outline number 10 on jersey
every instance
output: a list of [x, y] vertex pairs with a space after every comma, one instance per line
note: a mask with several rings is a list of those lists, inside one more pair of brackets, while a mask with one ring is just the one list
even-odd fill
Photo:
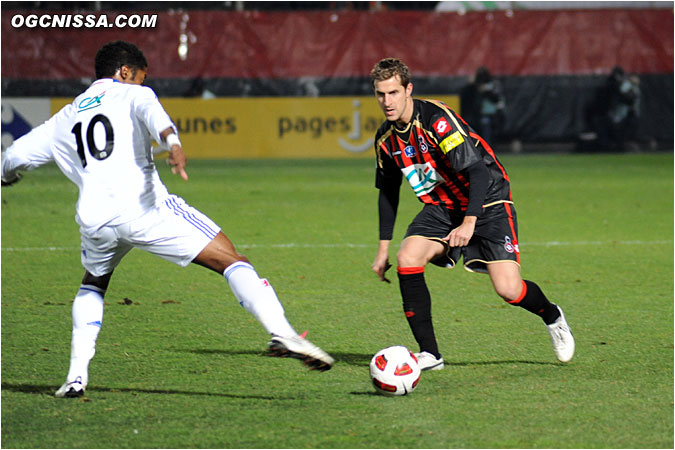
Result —
[[[92, 118], [87, 127], [86, 132], [86, 144], [89, 154], [98, 161], [108, 158], [111, 154], [114, 146], [114, 133], [111, 122], [105, 115], [97, 114]], [[85, 144], [82, 133], [83, 123], [78, 121], [74, 126], [71, 131], [75, 136], [77, 145], [77, 152], [80, 158], [83, 169], [87, 164], [85, 152]], [[94, 136], [95, 128], [98, 123], [102, 124], [105, 134], [105, 145], [103, 149], [98, 148]]]

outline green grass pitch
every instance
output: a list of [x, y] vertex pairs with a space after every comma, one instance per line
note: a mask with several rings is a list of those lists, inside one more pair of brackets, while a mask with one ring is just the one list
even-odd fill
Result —
[[[376, 351], [391, 344], [416, 348], [402, 311], [397, 283], [380, 283], [370, 269], [378, 242], [374, 160], [312, 161], [190, 161], [186, 184], [160, 163], [161, 175], [169, 189], [214, 219], [276, 289], [292, 324], [337, 359], [335, 367], [326, 373], [310, 372], [297, 360], [266, 357], [266, 332], [235, 300], [222, 277], [194, 265], [184, 269], [134, 249], [117, 269], [107, 294], [105, 315], [85, 399], [54, 399], [53, 394], [63, 381], [68, 367], [72, 301], [81, 279], [78, 229], [73, 219], [76, 188], [52, 165], [27, 174], [18, 185], [2, 189], [2, 369], [2, 448], [673, 448], [673, 154], [625, 155], [506, 155], [501, 158], [510, 174], [518, 214], [524, 278], [537, 281], [551, 300], [562, 305], [577, 340], [576, 357], [567, 365], [556, 362], [546, 329], [536, 317], [497, 298], [487, 276], [429, 266], [427, 272], [437, 336], [446, 361], [446, 370], [423, 374], [416, 392], [403, 398], [376, 396], [368, 375], [368, 361]], [[409, 221], [421, 206], [408, 187], [403, 186], [392, 258]]]

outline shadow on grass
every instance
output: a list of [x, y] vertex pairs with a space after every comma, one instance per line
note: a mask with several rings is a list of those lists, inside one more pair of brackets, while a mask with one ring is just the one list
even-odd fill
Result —
[[[110, 388], [99, 386], [92, 388], [92, 392], [124, 393], [141, 394], [185, 395], [194, 396], [204, 396], [221, 397], [239, 399], [264, 400], [295, 400], [295, 397], [264, 396], [262, 395], [241, 395], [228, 393], [206, 392], [166, 389], [119, 388]], [[50, 385], [18, 384], [2, 382], [2, 390], [31, 394], [48, 395], [52, 397], [57, 387]]]
[[[193, 349], [191, 350], [184, 350], [182, 351], [196, 354], [215, 355], [214, 354], [237, 356], [235, 355], [246, 355], [261, 356], [266, 357], [270, 355], [265, 351], [241, 350], [217, 349]], [[332, 357], [338, 362], [344, 362], [351, 365], [362, 366], [368, 366], [373, 355], [366, 354], [350, 353], [335, 353], [329, 352]]]
[[445, 362], [445, 365], [450, 366], [464, 367], [469, 366], [477, 366], [500, 365], [544, 365], [556, 366], [563, 365], [562, 363], [551, 361], [543, 361], [521, 360], [496, 360], [494, 361], [486, 361], [464, 362]]
[[[513, 359], [509, 360], [479, 361], [473, 361], [445, 362], [445, 366], [465, 367], [469, 366], [512, 365], [527, 365], [558, 366], [563, 364], [556, 361], [548, 361], [520, 360]], [[373, 354], [329, 352], [338, 363], [340, 362], [355, 366], [368, 367]], [[217, 349], [193, 349], [195, 350], [184, 350], [189, 353], [202, 354], [243, 355], [268, 356], [266, 351], [239, 350]]]

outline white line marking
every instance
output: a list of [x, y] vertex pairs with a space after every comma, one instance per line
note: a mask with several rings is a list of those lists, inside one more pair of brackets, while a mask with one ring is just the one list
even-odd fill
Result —
[[3, 252], [7, 251], [10, 252], [38, 252], [61, 251], [79, 251], [81, 248], [71, 247], [7, 247], [2, 249]]
[[531, 246], [601, 246], [618, 244], [621, 245], [658, 245], [673, 244], [673, 240], [655, 240], [651, 241], [633, 240], [611, 240], [607, 241], [586, 241], [566, 242], [562, 241], [538, 242], [533, 242], [519, 243], [520, 245]]
[[[608, 241], [577, 241], [569, 242], [563, 241], [533, 242], [519, 243], [520, 246], [543, 246], [547, 247], [564, 246], [597, 246], [620, 245], [673, 245], [673, 240], [655, 240], [651, 241], [635, 240], [610, 240]], [[234, 244], [238, 247], [245, 248], [353, 248], [376, 248], [378, 244], [363, 244], [345, 243], [323, 244], [295, 243], [286, 243], [284, 244]], [[59, 247], [51, 246], [49, 247], [10, 247], [2, 248], [2, 252], [33, 252], [80, 251], [80, 248], [74, 247]]]

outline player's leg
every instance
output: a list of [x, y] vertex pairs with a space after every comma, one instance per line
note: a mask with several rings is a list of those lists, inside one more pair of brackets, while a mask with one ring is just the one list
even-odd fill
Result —
[[293, 336], [298, 335], [286, 318], [284, 309], [270, 283], [265, 278], [260, 278], [255, 269], [244, 255], [238, 253], [227, 236], [221, 231], [216, 236], [194, 259], [194, 263], [201, 265], [221, 274], [225, 277], [233, 293], [241, 305], [259, 321], [269, 334], [280, 336]]
[[465, 250], [465, 263], [468, 269], [487, 270], [497, 294], [510, 304], [518, 306], [541, 317], [546, 325], [552, 340], [556, 356], [561, 361], [566, 362], [572, 358], [574, 351], [574, 340], [561, 309], [549, 301], [536, 283], [523, 280], [520, 273], [520, 257], [517, 233], [517, 217], [515, 208], [511, 204], [505, 203], [495, 207], [486, 213], [486, 219], [480, 230], [476, 230], [476, 237]]
[[275, 291], [267, 279], [260, 278], [255, 269], [244, 255], [239, 254], [227, 236], [221, 231], [216, 236], [197, 256], [193, 262], [220, 273], [226, 278], [231, 290], [241, 305], [258, 320], [272, 337], [269, 343], [270, 355], [283, 357], [288, 356], [300, 359], [312, 369], [327, 370], [331, 368], [334, 363], [333, 358], [309, 341], [298, 335], [286, 318], [284, 309]]
[[550, 302], [536, 283], [528, 280], [523, 280], [520, 274], [520, 266], [511, 261], [488, 263], [487, 269], [496, 292], [508, 303], [522, 308], [540, 317], [548, 328], [553, 344], [556, 355], [560, 361], [567, 362], [573, 357], [575, 344], [573, 337], [560, 307]]
[[73, 330], [72, 328], [70, 367], [64, 384], [54, 395], [58, 397], [75, 397], [83, 395], [88, 382], [88, 370], [89, 364], [95, 353], [96, 342], [102, 325], [104, 305], [104, 297], [115, 268], [132, 247], [119, 241], [119, 234], [112, 227], [104, 227], [96, 229], [81, 229], [81, 261], [85, 271], [80, 287], [73, 302], [72, 310]]
[[[303, 360], [309, 367], [327, 371], [332, 365], [334, 360], [322, 350], [307, 340], [300, 337], [287, 320], [284, 309], [270, 283], [265, 279], [261, 278], [246, 257], [238, 252], [231, 241], [211, 219], [196, 209], [189, 206], [180, 197], [170, 196], [160, 209], [146, 216], [134, 226], [142, 230], [142, 237], [133, 242], [135, 246], [183, 266], [194, 263], [214, 271], [225, 277], [231, 290], [241, 305], [258, 320], [272, 337], [269, 343], [271, 353], [275, 356], [291, 356]], [[162, 237], [161, 241], [155, 237]]]
[[522, 279], [520, 273], [520, 266], [510, 261], [498, 262], [488, 264], [487, 269], [494, 288], [497, 294], [510, 304], [520, 307], [530, 312], [539, 316], [547, 324], [553, 323], [560, 315], [558, 310], [546, 297], [536, 283]]
[[72, 330], [70, 364], [65, 383], [55, 393], [55, 397], [79, 397], [83, 395], [88, 383], [88, 370], [89, 364], [95, 353], [96, 341], [102, 325], [104, 305], [104, 296], [112, 276], [112, 272], [99, 277], [93, 275], [86, 270], [82, 282], [73, 302], [72, 311], [73, 326]]
[[422, 370], [442, 369], [444, 364], [435, 336], [431, 312], [431, 297], [425, 281], [424, 273], [427, 263], [446, 252], [446, 246], [437, 240], [433, 240], [418, 236], [410, 236], [405, 238], [397, 255], [399, 285], [403, 303], [403, 309], [410, 328], [420, 348], [420, 352], [417, 354]]

